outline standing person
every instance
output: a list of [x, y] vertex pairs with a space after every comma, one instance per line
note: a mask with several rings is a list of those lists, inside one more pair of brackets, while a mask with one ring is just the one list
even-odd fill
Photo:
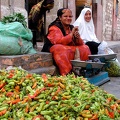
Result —
[[72, 71], [72, 65], [70, 61], [74, 59], [76, 49], [77, 47], [80, 53], [80, 59], [86, 61], [84, 60], [88, 60], [88, 55], [90, 55], [91, 54], [88, 46], [84, 44], [83, 40], [81, 39], [79, 34], [78, 32], [78, 28], [71, 25], [70, 24], [72, 21], [72, 14], [71, 10], [66, 8], [61, 8], [63, 9], [59, 9], [57, 13], [57, 17], [56, 20], [51, 23], [48, 28], [48, 33], [46, 38], [47, 38], [45, 42], [43, 47], [42, 52], [51, 52], [55, 61], [55, 62], [59, 69], [59, 71], [61, 75], [65, 75]]
[[100, 41], [98, 40], [96, 36], [93, 22], [92, 13], [91, 9], [89, 8], [83, 8], [83, 9], [80, 14], [76, 21], [72, 24], [75, 26], [78, 26], [79, 32], [79, 33], [85, 44], [89, 46], [91, 53], [92, 54], [97, 54], [98, 52], [98, 46], [100, 45]]
[[29, 1], [30, 3], [31, 10], [27, 12], [29, 13], [28, 20], [29, 27], [32, 31], [33, 35], [33, 41], [32, 39], [33, 45], [33, 47], [37, 48], [35, 47], [37, 47], [37, 43], [36, 38], [37, 32], [41, 34], [43, 34], [43, 19], [45, 12], [46, 14], [47, 9], [48, 11], [54, 7], [54, 0], [38, 0], [40, 1], [36, 4], [32, 6], [31, 5], [36, 1], [31, 0]]

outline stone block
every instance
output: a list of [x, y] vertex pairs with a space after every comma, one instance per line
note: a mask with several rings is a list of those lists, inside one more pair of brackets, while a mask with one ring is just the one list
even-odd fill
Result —
[[26, 70], [30, 70], [44, 67], [48, 67], [53, 65], [53, 62], [51, 53], [39, 52], [36, 53], [38, 54], [31, 54], [17, 55], [13, 55], [9, 56], [3, 55], [0, 56], [0, 69], [5, 68], [9, 66], [13, 66], [17, 67], [21, 66], [22, 68]]

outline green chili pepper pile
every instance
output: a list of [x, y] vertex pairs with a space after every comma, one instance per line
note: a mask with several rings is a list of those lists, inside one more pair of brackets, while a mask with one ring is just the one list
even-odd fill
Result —
[[109, 94], [98, 87], [91, 84], [84, 78], [82, 77], [77, 77], [73, 74], [70, 74], [66, 76], [52, 76], [44, 74], [41, 75], [28, 73], [28, 72], [18, 68], [13, 68], [15, 69], [5, 70], [1, 70], [0, 73], [0, 120], [120, 120], [120, 100], [119, 100], [113, 96], [114, 95]]

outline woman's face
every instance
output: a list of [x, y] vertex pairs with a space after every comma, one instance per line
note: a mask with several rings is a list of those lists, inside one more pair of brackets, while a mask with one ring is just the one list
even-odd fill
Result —
[[84, 18], [86, 22], [90, 22], [91, 18], [91, 12], [88, 10], [85, 14]]
[[63, 12], [64, 12], [61, 17], [58, 18], [61, 20], [61, 21], [63, 25], [70, 25], [70, 24], [72, 21], [72, 12], [68, 9], [64, 9]]

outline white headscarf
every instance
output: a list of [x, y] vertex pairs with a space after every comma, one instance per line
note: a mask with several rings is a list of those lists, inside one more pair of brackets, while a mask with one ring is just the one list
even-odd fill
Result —
[[[99, 41], [96, 36], [95, 33], [95, 32], [92, 16], [92, 12], [90, 8], [84, 8], [81, 12], [79, 16], [75, 22], [73, 24], [74, 26], [78, 26], [79, 32], [81, 37], [84, 41], [85, 43], [89, 41], [93, 41], [99, 43]], [[88, 10], [91, 12], [91, 20], [88, 22], [86, 22], [84, 18], [85, 14]]]

